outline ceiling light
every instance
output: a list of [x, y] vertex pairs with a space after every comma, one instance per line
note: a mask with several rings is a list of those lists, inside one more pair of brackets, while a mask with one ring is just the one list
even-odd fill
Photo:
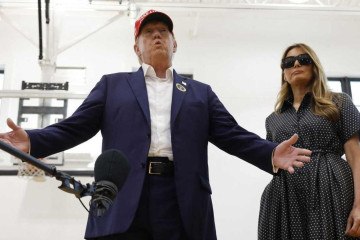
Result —
[[305, 3], [310, 1], [308, 0], [289, 0], [290, 3], [300, 4]]

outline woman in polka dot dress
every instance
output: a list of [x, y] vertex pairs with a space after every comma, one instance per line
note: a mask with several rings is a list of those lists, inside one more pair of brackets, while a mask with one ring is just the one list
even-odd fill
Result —
[[[360, 239], [360, 149], [359, 145], [360, 115], [349, 96], [343, 93], [333, 93], [328, 90], [325, 74], [317, 56], [311, 48], [304, 44], [296, 44], [287, 48], [283, 56], [282, 65], [282, 84], [275, 107], [275, 111], [266, 120], [267, 139], [279, 143], [289, 138], [295, 133], [299, 134], [299, 139], [295, 146], [312, 150], [311, 161], [291, 174], [285, 171], [281, 171], [276, 175], [265, 189], [261, 201], [259, 220], [258, 238], [266, 240], [277, 240], [338, 239]], [[340, 157], [345, 153], [347, 161]]]

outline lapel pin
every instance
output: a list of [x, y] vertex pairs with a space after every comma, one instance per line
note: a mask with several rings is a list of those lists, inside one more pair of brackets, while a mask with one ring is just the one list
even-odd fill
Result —
[[183, 92], [187, 91], [186, 90], [186, 88], [182, 85], [178, 83], [176, 83], [176, 85], [177, 89]]

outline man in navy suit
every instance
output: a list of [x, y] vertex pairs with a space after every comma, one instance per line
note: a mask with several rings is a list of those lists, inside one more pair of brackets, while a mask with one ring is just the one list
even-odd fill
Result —
[[101, 217], [89, 215], [85, 239], [126, 240], [215, 240], [216, 236], [208, 172], [208, 141], [219, 148], [252, 164], [272, 174], [278, 168], [293, 172], [295, 167], [302, 167], [309, 159], [310, 151], [291, 147], [297, 140], [297, 135], [278, 145], [267, 141], [239, 126], [208, 85], [178, 75], [172, 66], [172, 58], [177, 49], [177, 45], [173, 31], [173, 23], [169, 16], [158, 11], [150, 10], [140, 17], [135, 24], [135, 42], [134, 49], [142, 65], [137, 72], [119, 73], [104, 75], [74, 114], [65, 120], [42, 129], [25, 131], [8, 119], [8, 126], [13, 130], [0, 135], [1, 139], [26, 152], [31, 149], [31, 155], [40, 158], [75, 146], [93, 137], [100, 130], [103, 137], [102, 150], [117, 149], [123, 152], [129, 161], [131, 169], [126, 181], [109, 210]]

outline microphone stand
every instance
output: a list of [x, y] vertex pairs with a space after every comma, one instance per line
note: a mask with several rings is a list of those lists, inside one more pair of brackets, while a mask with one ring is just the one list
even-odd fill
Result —
[[55, 166], [48, 165], [30, 155], [25, 153], [6, 143], [0, 140], [0, 149], [5, 151], [14, 156], [20, 159], [21, 161], [29, 163], [34, 166], [44, 171], [44, 172], [62, 182], [62, 183], [58, 188], [66, 192], [73, 194], [78, 198], [86, 196], [91, 196], [95, 193], [95, 188], [94, 184], [87, 183], [86, 185], [81, 184], [81, 182], [76, 180], [72, 177], [66, 173], [57, 170]]

